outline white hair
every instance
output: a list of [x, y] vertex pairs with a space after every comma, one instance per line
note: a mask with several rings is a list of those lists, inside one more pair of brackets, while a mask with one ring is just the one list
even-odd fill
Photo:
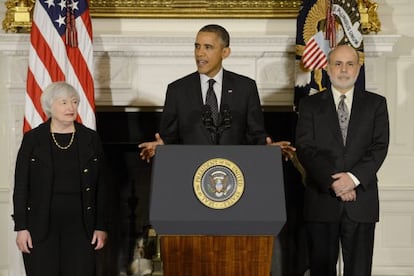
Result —
[[55, 100], [59, 98], [68, 97], [75, 97], [79, 103], [80, 99], [79, 94], [73, 86], [63, 81], [57, 81], [59, 82], [54, 82], [47, 86], [43, 92], [41, 96], [41, 105], [43, 109], [43, 110], [47, 117], [51, 117], [51, 111], [52, 105]]

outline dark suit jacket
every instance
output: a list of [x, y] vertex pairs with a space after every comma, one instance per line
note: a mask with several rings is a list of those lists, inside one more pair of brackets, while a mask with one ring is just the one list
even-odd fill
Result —
[[[210, 134], [203, 123], [202, 117], [203, 103], [199, 73], [196, 72], [179, 79], [168, 85], [159, 133], [166, 144], [213, 144]], [[247, 77], [231, 72], [224, 70], [223, 75], [223, 82], [221, 104], [221, 108], [226, 104], [228, 105], [232, 116], [232, 121], [230, 129], [223, 131], [219, 144], [265, 144], [265, 140], [267, 135], [264, 129], [263, 115], [257, 88], [255, 81]]]
[[[38, 241], [46, 237], [48, 231], [50, 206], [51, 202], [53, 186], [53, 174], [52, 151], [50, 139], [50, 120], [29, 131], [25, 134], [18, 153], [15, 172], [15, 184], [13, 197], [14, 207], [14, 211], [15, 231], [22, 230], [29, 230], [33, 240]], [[72, 162], [79, 162], [81, 179], [81, 194], [82, 200], [83, 218], [88, 236], [92, 236], [94, 230], [107, 230], [107, 192], [104, 174], [103, 161], [103, 152], [100, 140], [98, 135], [95, 131], [75, 122], [76, 136], [79, 152], [79, 159]]]
[[[321, 222], [334, 221], [339, 221], [341, 213], [344, 209], [351, 219], [360, 222], [376, 222], [379, 218], [379, 206], [377, 182], [377, 173], [386, 156], [389, 142], [389, 121], [385, 97], [369, 92], [355, 90], [347, 135], [347, 141], [345, 147], [342, 141], [337, 114], [332, 92], [328, 90], [302, 99], [299, 108], [299, 116], [296, 135], [296, 144], [298, 157], [307, 172], [307, 186], [305, 192], [305, 210], [304, 214], [307, 221], [317, 221]], [[341, 202], [334, 194], [330, 187], [333, 182], [331, 175], [339, 172], [350, 172], [358, 178], [361, 184], [356, 188], [357, 197], [355, 202]]]

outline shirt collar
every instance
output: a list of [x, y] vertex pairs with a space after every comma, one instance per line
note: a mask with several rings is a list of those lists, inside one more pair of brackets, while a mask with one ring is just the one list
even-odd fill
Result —
[[335, 102], [339, 101], [341, 95], [345, 95], [346, 96], [346, 100], [352, 101], [353, 96], [354, 92], [354, 87], [351, 88], [351, 89], [344, 93], [339, 92], [334, 86], [331, 86], [331, 88], [335, 101]]
[[337, 108], [340, 100], [340, 97], [341, 95], [345, 95], [346, 96], [345, 100], [345, 104], [346, 104], [349, 110], [351, 110], [352, 106], [354, 90], [354, 87], [349, 90], [345, 93], [342, 93], [332, 86], [331, 85], [331, 89], [332, 91], [335, 104], [335, 105]]
[[218, 84], [222, 84], [223, 76], [223, 68], [221, 68], [219, 72], [212, 78], [211, 78], [205, 74], [200, 74], [200, 78], [201, 82], [206, 83], [207, 83], [209, 79], [214, 79]]

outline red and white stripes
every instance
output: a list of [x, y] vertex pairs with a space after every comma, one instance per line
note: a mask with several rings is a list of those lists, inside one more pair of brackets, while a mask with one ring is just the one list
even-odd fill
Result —
[[41, 108], [40, 101], [41, 92], [52, 82], [59, 81], [65, 81], [72, 85], [78, 92], [80, 96], [79, 113], [79, 121], [88, 127], [96, 129], [95, 117], [93, 70], [92, 26], [89, 13], [88, 4], [85, 0], [71, 1], [66, 1], [65, 5], [71, 5], [71, 9], [75, 12], [75, 24], [76, 32], [71, 32], [76, 34], [78, 44], [67, 45], [66, 36], [66, 6], [57, 5], [47, 0], [37, 0], [35, 6], [33, 18], [29, 55], [29, 64], [27, 80], [27, 88], [24, 127], [23, 131], [25, 132], [35, 127], [47, 119]]

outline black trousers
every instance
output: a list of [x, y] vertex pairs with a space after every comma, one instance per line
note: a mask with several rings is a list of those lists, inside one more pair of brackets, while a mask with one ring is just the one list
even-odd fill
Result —
[[336, 267], [339, 253], [340, 244], [342, 249], [344, 267], [343, 276], [371, 276], [372, 262], [375, 228], [375, 223], [361, 223], [353, 221], [344, 213], [340, 221], [334, 223], [306, 222], [308, 237], [308, 242], [310, 258], [310, 276], [337, 276], [337, 271]]
[[95, 252], [85, 231], [82, 220], [81, 203], [80, 194], [58, 194], [53, 196], [50, 220], [49, 232], [46, 239], [38, 242], [34, 241], [33, 247], [30, 254], [23, 253], [24, 262], [27, 276], [91, 276], [95, 275]]

